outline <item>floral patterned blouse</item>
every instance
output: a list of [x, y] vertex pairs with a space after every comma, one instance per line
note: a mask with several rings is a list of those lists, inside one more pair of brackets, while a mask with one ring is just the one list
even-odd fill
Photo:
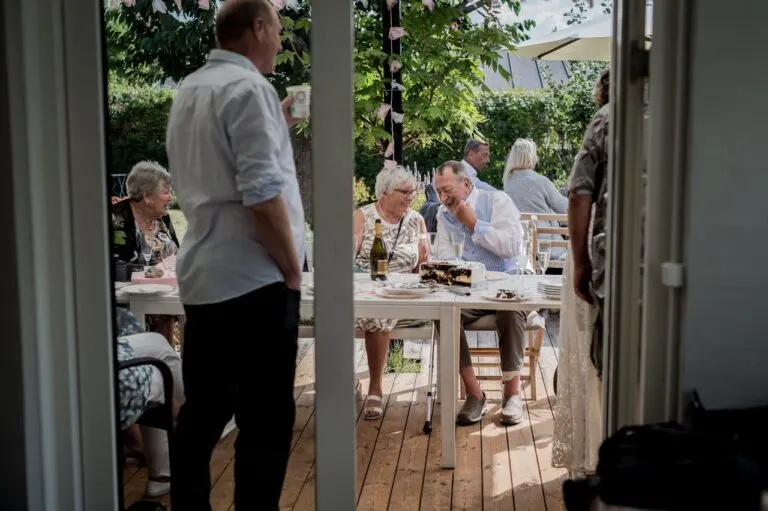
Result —
[[141, 231], [136, 222], [130, 203], [130, 199], [124, 199], [112, 205], [113, 246], [113, 251], [120, 261], [144, 263], [142, 247], [146, 244], [151, 248], [151, 256], [148, 266], [154, 266], [166, 258], [175, 254], [178, 250], [179, 242], [169, 216], [167, 215], [155, 220], [153, 225], [152, 234], [148, 235]]

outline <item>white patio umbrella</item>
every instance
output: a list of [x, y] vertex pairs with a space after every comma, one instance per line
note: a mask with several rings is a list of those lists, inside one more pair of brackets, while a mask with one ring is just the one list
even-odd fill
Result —
[[[611, 15], [601, 15], [591, 20], [583, 23], [571, 25], [564, 29], [556, 31], [541, 37], [523, 42], [518, 45], [515, 53], [519, 56], [532, 59], [561, 61], [566, 60], [594, 60], [611, 61], [613, 28], [613, 20]], [[646, 16], [646, 46], [650, 48], [652, 19], [650, 7]]]

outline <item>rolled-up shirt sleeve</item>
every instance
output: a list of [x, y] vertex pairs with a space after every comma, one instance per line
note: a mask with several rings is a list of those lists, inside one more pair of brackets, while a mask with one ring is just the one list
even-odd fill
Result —
[[241, 82], [233, 91], [222, 115], [231, 148], [235, 158], [236, 176], [237, 187], [242, 196], [243, 206], [250, 207], [268, 201], [280, 195], [286, 185], [286, 178], [279, 164], [279, 123], [285, 122], [280, 107], [279, 100], [274, 92], [256, 84]]

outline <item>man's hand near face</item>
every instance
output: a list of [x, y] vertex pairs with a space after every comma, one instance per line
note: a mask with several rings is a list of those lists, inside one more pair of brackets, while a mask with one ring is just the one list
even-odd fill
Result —
[[476, 214], [473, 210], [464, 200], [460, 200], [451, 208], [449, 208], [449, 212], [460, 222], [470, 230], [474, 230], [477, 220]]

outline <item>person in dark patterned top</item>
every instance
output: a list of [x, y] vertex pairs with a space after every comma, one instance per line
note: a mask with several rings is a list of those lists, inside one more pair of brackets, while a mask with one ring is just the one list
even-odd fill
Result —
[[[134, 166], [126, 180], [128, 197], [113, 204], [111, 212], [113, 231], [112, 252], [119, 261], [137, 263], [144, 266], [154, 266], [177, 253], [180, 244], [168, 212], [168, 206], [171, 201], [171, 176], [161, 165], [150, 161], [141, 161]], [[146, 319], [150, 330], [159, 333], [173, 342], [176, 318], [170, 316], [148, 315]]]
[[[148, 496], [155, 497], [168, 493], [170, 489], [170, 465], [167, 432], [144, 426], [137, 427], [136, 421], [153, 405], [163, 402], [165, 397], [162, 376], [156, 368], [146, 365], [118, 370], [119, 413], [121, 429], [125, 432], [124, 441], [130, 457], [142, 456], [146, 459], [148, 474], [145, 492]], [[118, 333], [116, 340], [118, 361], [122, 362], [136, 358], [148, 357], [163, 361], [171, 372], [173, 380], [173, 405], [174, 415], [185, 399], [180, 357], [162, 336], [156, 333], [146, 332], [143, 326], [130, 311], [118, 306], [116, 310], [116, 318]]]
[[599, 110], [590, 123], [585, 133], [582, 145], [578, 153], [569, 179], [568, 190], [569, 199], [568, 224], [574, 263], [573, 285], [577, 296], [589, 303], [595, 304], [598, 308], [591, 349], [591, 358], [600, 375], [602, 371], [602, 316], [604, 295], [606, 226], [607, 204], [607, 179], [606, 174], [608, 158], [610, 108], [609, 99], [609, 71], [607, 68], [596, 82], [595, 97]]
[[[128, 197], [118, 201], [112, 206], [113, 242], [112, 246], [113, 254], [121, 261], [138, 263], [151, 266], [159, 263], [164, 259], [177, 253], [179, 242], [168, 212], [168, 206], [171, 201], [171, 178], [169, 173], [156, 162], [143, 161], [136, 164], [130, 172], [126, 180]], [[143, 247], [148, 248], [149, 262], [145, 262], [143, 255]]]
[[[118, 370], [119, 408], [121, 430], [126, 430], [134, 424], [147, 408], [149, 398], [152, 375], [152, 367], [147, 365]], [[117, 337], [117, 358], [120, 363], [136, 358], [135, 352], [128, 342], [124, 337]]]

